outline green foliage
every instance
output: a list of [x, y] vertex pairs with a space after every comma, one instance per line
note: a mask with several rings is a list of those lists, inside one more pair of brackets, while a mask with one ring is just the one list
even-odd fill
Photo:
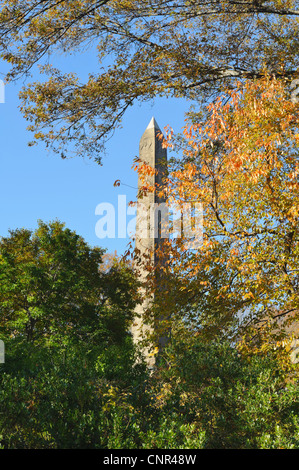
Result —
[[141, 432], [142, 448], [171, 449], [203, 449], [205, 446], [205, 431], [198, 431], [195, 425], [183, 423], [182, 417], [174, 413], [169, 416], [163, 417], [163, 413], [158, 424], [158, 430], [153, 430], [151, 429], [146, 432]]
[[7, 363], [1, 366], [0, 391], [0, 428], [2, 437], [1, 444], [4, 448], [133, 448], [164, 449], [229, 448], [297, 448], [299, 443], [299, 425], [298, 418], [299, 404], [298, 385], [294, 380], [287, 382], [275, 359], [268, 357], [243, 358], [229, 345], [205, 345], [195, 342], [192, 348], [183, 348], [183, 344], [171, 344], [166, 355], [167, 365], [163, 364], [151, 375], [135, 360], [133, 347], [129, 343], [123, 348], [123, 355], [113, 347], [101, 352], [94, 361], [84, 348], [74, 348], [65, 355], [63, 351], [45, 350], [30, 356], [21, 363], [9, 356]]
[[[114, 425], [113, 414], [110, 409], [114, 401], [114, 395], [110, 392], [115, 388], [105, 378], [100, 379], [91, 363], [86, 360], [85, 351], [75, 350], [69, 353], [67, 358], [64, 354], [51, 354], [51, 366], [40, 361], [38, 365], [31, 362], [20, 370], [7, 373], [3, 371], [10, 368], [2, 365], [0, 401], [0, 427], [2, 435], [2, 445], [6, 448], [102, 448], [107, 446], [113, 432]], [[126, 403], [117, 406], [125, 408]]]
[[0, 334], [39, 344], [64, 344], [65, 340], [69, 341], [102, 342], [106, 344], [122, 342], [130, 323], [137, 300], [136, 291], [136, 283], [131, 269], [123, 263], [116, 263], [106, 272], [100, 272], [103, 250], [98, 248], [91, 248], [80, 236], [68, 229], [61, 222], [44, 223], [39, 221], [39, 227], [34, 233], [24, 229], [11, 231], [10, 236], [0, 241]]
[[[25, 230], [15, 231], [0, 242], [0, 333], [6, 348], [5, 364], [0, 364], [0, 447], [12, 449], [31, 448], [162, 449], [233, 448], [297, 448], [299, 443], [299, 399], [296, 366], [282, 367], [279, 352], [267, 350], [263, 356], [256, 353], [243, 355], [231, 344], [211, 341], [202, 333], [182, 334], [183, 324], [160, 357], [155, 370], [149, 374], [141, 355], [134, 345], [128, 327], [137, 298], [137, 288], [132, 271], [125, 263], [114, 259], [108, 266], [102, 263], [102, 251], [89, 248], [82, 239], [56, 222], [48, 225], [41, 223], [34, 234]], [[28, 325], [34, 318], [34, 327], [28, 336]]]
[[197, 425], [199, 430], [205, 430], [205, 444], [207, 448], [272, 448], [281, 447], [291, 448], [298, 447], [299, 439], [299, 423], [298, 418], [299, 404], [298, 381], [295, 377], [296, 366], [290, 366], [288, 374], [281, 368], [280, 362], [274, 353], [263, 356], [244, 357], [234, 348], [226, 343], [217, 343], [208, 344], [195, 339], [187, 344], [180, 341], [171, 345], [165, 357], [173, 363], [167, 371], [162, 367], [162, 375], [166, 384], [162, 396], [163, 406], [170, 410], [174, 407], [180, 411], [187, 421]]

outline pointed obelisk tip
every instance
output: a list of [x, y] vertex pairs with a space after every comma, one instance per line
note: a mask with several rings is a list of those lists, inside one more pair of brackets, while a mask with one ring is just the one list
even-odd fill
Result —
[[154, 117], [152, 117], [152, 118], [146, 129], [149, 129], [154, 128], [160, 130], [160, 129]]

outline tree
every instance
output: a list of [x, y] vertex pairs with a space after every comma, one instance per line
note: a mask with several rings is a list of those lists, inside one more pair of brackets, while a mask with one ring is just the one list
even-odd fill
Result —
[[105, 345], [122, 343], [126, 337], [137, 299], [135, 279], [131, 269], [123, 263], [115, 261], [110, 270], [100, 273], [100, 267], [102, 262], [103, 250], [99, 248], [92, 248], [78, 235], [57, 221], [47, 224], [40, 222], [35, 232], [25, 229], [12, 230], [9, 236], [0, 240], [0, 326], [1, 334], [36, 344], [49, 344], [71, 338], [84, 343]]
[[[174, 325], [179, 321], [189, 325], [189, 333], [196, 331], [204, 335], [209, 331], [216, 337], [226, 332], [232, 338], [238, 339], [243, 333], [256, 340], [258, 336], [277, 342], [298, 333], [298, 268], [299, 262], [298, 253], [298, 147], [299, 143], [298, 122], [298, 103], [291, 102], [287, 86], [280, 80], [268, 77], [244, 84], [240, 83], [237, 91], [230, 91], [230, 101], [220, 99], [209, 106], [210, 116], [205, 120], [189, 123], [180, 138], [174, 138], [171, 131], [164, 145], [182, 149], [182, 156], [170, 173], [166, 184], [169, 204], [180, 207], [184, 216], [184, 204], [203, 203], [203, 241], [200, 247], [190, 250], [190, 240], [183, 237], [168, 240], [163, 247], [163, 263], [156, 267], [166, 273], [163, 298], [159, 299], [159, 290], [155, 284], [155, 275], [151, 287], [156, 293], [156, 310], [162, 310]], [[146, 164], [139, 171], [147, 171]]]
[[[22, 109], [25, 117], [32, 123], [29, 127], [34, 133], [35, 141], [42, 139], [64, 157], [67, 148], [81, 155], [90, 155], [100, 161], [100, 152], [106, 139], [120, 123], [122, 117], [128, 107], [138, 100], [150, 100], [158, 96], [182, 97], [196, 101], [217, 96], [225, 84], [233, 87], [236, 79], [250, 79], [264, 76], [268, 72], [278, 77], [297, 78], [297, 33], [299, 11], [296, 7], [296, 0], [276, 0], [239, 2], [232, 0], [215, 1], [171, 0], [70, 0], [49, 0], [45, 1], [3, 0], [0, 16], [0, 56], [13, 66], [7, 78], [13, 80], [30, 73], [35, 65], [41, 65], [40, 72], [49, 75], [48, 79], [28, 84], [21, 93]], [[82, 84], [75, 74], [64, 74], [49, 63], [57, 52], [68, 54], [85, 50], [92, 45], [97, 47], [99, 70], [91, 71], [87, 82]]]
[[[166, 364], [171, 364], [171, 367], [161, 367], [157, 374], [157, 408], [164, 409], [164, 413], [171, 415], [174, 409], [188, 423], [192, 423], [195, 434], [204, 431], [204, 448], [296, 448], [298, 444], [298, 377], [290, 381], [280, 364], [280, 351], [273, 351], [262, 354], [243, 355], [229, 343], [222, 339], [204, 343], [199, 336], [189, 336], [188, 340], [177, 337], [163, 354]], [[289, 368], [296, 376], [295, 366], [289, 364]]]

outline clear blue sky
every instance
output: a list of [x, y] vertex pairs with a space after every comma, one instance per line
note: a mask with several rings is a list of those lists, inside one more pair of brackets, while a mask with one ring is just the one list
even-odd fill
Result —
[[[124, 252], [129, 239], [98, 239], [95, 233], [95, 226], [99, 216], [94, 215], [96, 206], [105, 201], [117, 205], [118, 194], [126, 194], [128, 201], [136, 199], [136, 190], [122, 185], [117, 188], [112, 185], [118, 179], [130, 186], [137, 187], [137, 174], [131, 169], [134, 157], [138, 154], [139, 141], [152, 116], [154, 115], [161, 129], [168, 124], [178, 132], [184, 124], [184, 114], [187, 102], [173, 99], [159, 99], [151, 104], [144, 103], [131, 107], [125, 115], [121, 129], [117, 131], [107, 145], [107, 154], [103, 159], [103, 167], [90, 160], [77, 158], [62, 160], [56, 155], [47, 151], [42, 143], [34, 147], [28, 147], [28, 143], [32, 138], [32, 134], [26, 130], [28, 124], [18, 109], [19, 104], [18, 93], [22, 82], [5, 86], [5, 103], [0, 105], [1, 124], [0, 129], [1, 146], [0, 227], [0, 236], [6, 236], [9, 229], [24, 227], [32, 229], [36, 228], [38, 218], [46, 222], [58, 219], [82, 236], [93, 246], [102, 246], [110, 252], [116, 250], [120, 254]], [[62, 62], [65, 70], [78, 72], [83, 79], [87, 77], [88, 73], [96, 71], [96, 61], [90, 53], [79, 57], [57, 58], [58, 67]], [[5, 72], [6, 68], [5, 64], [0, 64], [0, 72]], [[33, 79], [39, 79], [36, 74]]]

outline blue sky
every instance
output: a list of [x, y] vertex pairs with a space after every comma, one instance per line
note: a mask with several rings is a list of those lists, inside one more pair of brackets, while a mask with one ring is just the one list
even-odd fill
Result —
[[[0, 170], [1, 174], [0, 199], [0, 236], [6, 236], [9, 229], [24, 227], [32, 229], [36, 228], [38, 218], [46, 222], [58, 219], [84, 237], [87, 242], [93, 246], [101, 246], [112, 252], [116, 250], [120, 254], [124, 252], [130, 239], [98, 239], [95, 232], [95, 225], [99, 218], [95, 213], [96, 206], [103, 202], [110, 202], [117, 208], [118, 195], [127, 194], [127, 201], [136, 200], [137, 175], [132, 169], [133, 159], [138, 153], [139, 140], [153, 115], [161, 128], [169, 124], [178, 132], [184, 124], [185, 101], [162, 98], [150, 103], [137, 104], [128, 110], [123, 120], [122, 129], [118, 129], [107, 145], [107, 152], [102, 167], [90, 160], [77, 158], [62, 160], [56, 155], [47, 151], [42, 143], [33, 147], [28, 147], [28, 142], [32, 139], [32, 135], [26, 128], [28, 124], [18, 109], [19, 103], [18, 94], [23, 82], [5, 86], [5, 103], [0, 104], [1, 124], [0, 128], [1, 148]], [[88, 53], [79, 57], [57, 58], [58, 65], [63, 62], [68, 71], [76, 70], [83, 79], [96, 69], [96, 60]], [[122, 185], [117, 188], [112, 185], [117, 179], [134, 188]], [[0, 74], [6, 70], [5, 64], [0, 64]], [[38, 78], [35, 74], [34, 79]]]

